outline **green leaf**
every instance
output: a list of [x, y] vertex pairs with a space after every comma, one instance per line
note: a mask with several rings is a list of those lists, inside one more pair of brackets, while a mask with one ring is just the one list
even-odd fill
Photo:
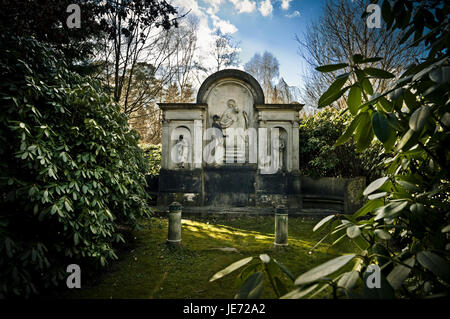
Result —
[[289, 269], [281, 263], [275, 259], [272, 259], [276, 265], [280, 268], [280, 270], [284, 273], [293, 281], [295, 281], [295, 277]]
[[376, 229], [374, 232], [374, 234], [380, 238], [380, 239], [385, 240], [389, 240], [391, 237], [391, 235], [387, 232], [384, 230], [380, 229]]
[[443, 66], [433, 69], [429, 74], [429, 76], [432, 81], [436, 83], [443, 84], [448, 83], [450, 80], [450, 67], [448, 66]]
[[316, 68], [317, 71], [322, 72], [330, 72], [335, 71], [346, 67], [349, 65], [346, 63], [341, 63], [337, 64], [333, 64], [325, 65], [317, 67]]
[[359, 272], [355, 270], [352, 271], [344, 273], [342, 277], [339, 280], [337, 284], [338, 286], [346, 289], [347, 290], [351, 290], [356, 284], [359, 278]]
[[[381, 9], [381, 13], [384, 21], [389, 25], [392, 23], [393, 19], [393, 17], [390, 4], [388, 0], [384, 0]], [[388, 27], [387, 29], [389, 29]]]
[[379, 112], [375, 112], [372, 117], [372, 124], [374, 133], [380, 142], [384, 143], [388, 140], [390, 133], [391, 128], [390, 127], [388, 122], [384, 114]]
[[423, 105], [414, 111], [410, 118], [409, 123], [409, 125], [410, 129], [416, 132], [421, 131], [431, 114], [430, 108], [426, 105]]
[[416, 98], [416, 94], [415, 96], [410, 90], [404, 90], [403, 94], [404, 100], [407, 106], [410, 110], [415, 110], [419, 104], [419, 103]]
[[345, 255], [337, 257], [314, 268], [299, 276], [295, 281], [295, 285], [302, 285], [310, 283], [315, 281], [321, 278], [333, 273], [341, 268], [356, 256], [353, 254]]
[[361, 232], [359, 227], [357, 225], [354, 225], [347, 227], [346, 233], [347, 231], [347, 236], [352, 239], [357, 237], [360, 236]]
[[390, 78], [394, 78], [396, 76], [391, 73], [384, 70], [371, 67], [369, 67], [364, 69], [364, 72], [369, 75], [376, 78], [386, 79]]
[[64, 203], [66, 210], [69, 212], [73, 211], [73, 210], [70, 204], [66, 199], [64, 202]]
[[384, 205], [384, 203], [383, 199], [373, 199], [375, 200], [370, 200], [363, 206], [357, 211], [354, 213], [352, 217], [355, 218], [361, 217], [364, 216], [375, 209], [379, 207]]
[[387, 100], [384, 96], [380, 96], [378, 100], [378, 102], [381, 106], [384, 111], [387, 112], [392, 112], [393, 108], [394, 108], [394, 104]]
[[413, 136], [415, 132], [414, 130], [410, 129], [403, 135], [403, 136], [396, 146], [396, 150], [398, 151], [404, 148], [405, 148], [405, 146], [410, 140]]
[[383, 218], [391, 218], [395, 217], [396, 214], [400, 212], [408, 205], [408, 201], [401, 201], [397, 202], [392, 202], [380, 209], [374, 220], [376, 221]]
[[358, 111], [358, 109], [361, 104], [362, 96], [361, 90], [358, 85], [353, 85], [350, 89], [348, 96], [348, 100], [347, 101], [348, 107], [352, 115], [356, 115]]
[[[412, 269], [408, 267], [400, 264], [398, 264], [389, 274], [386, 278], [387, 280], [394, 290], [398, 290], [409, 275]], [[416, 258], [412, 257], [407, 260], [403, 262], [405, 264], [411, 267], [413, 267], [415, 262], [415, 259]]]
[[371, 83], [369, 79], [368, 78], [364, 78], [361, 83], [363, 89], [367, 94], [372, 95], [373, 93], [373, 88]]
[[321, 220], [314, 226], [313, 231], [314, 232], [320, 229], [327, 224], [331, 220], [336, 216], [334, 215], [329, 215]]
[[450, 283], [450, 265], [446, 260], [434, 253], [429, 251], [422, 251], [417, 254], [417, 259], [420, 264], [424, 267], [443, 280], [448, 283]]
[[358, 236], [352, 239], [352, 241], [363, 251], [370, 247], [370, 243], [361, 236]]
[[377, 62], [383, 60], [383, 58], [381, 57], [372, 57], [370, 58], [366, 58], [361, 61], [361, 63], [370, 63]]
[[354, 54], [352, 57], [353, 62], [356, 64], [362, 63], [363, 59], [363, 56], [360, 54]]
[[390, 129], [390, 133], [387, 141], [383, 143], [384, 149], [385, 147], [385, 152], [387, 152], [391, 151], [397, 139], [397, 135], [395, 131], [391, 127]]
[[279, 296], [283, 296], [283, 295], [287, 294], [287, 290], [285, 286], [282, 281], [281, 281], [279, 277], [275, 276], [274, 279], [275, 286], [279, 294]]
[[377, 242], [373, 247], [372, 249], [373, 253], [377, 254], [376, 259], [380, 267], [381, 267], [389, 262], [390, 262], [390, 254], [389, 252], [384, 245], [379, 242]]
[[260, 269], [262, 265], [259, 263], [254, 263], [245, 267], [237, 277], [235, 283], [238, 288], [242, 286], [245, 281], [254, 273]]
[[420, 203], [415, 203], [410, 206], [410, 211], [414, 214], [422, 214], [424, 211], [424, 205]]
[[379, 192], [381, 193], [377, 193], [369, 195], [368, 198], [370, 200], [372, 200], [385, 197], [388, 193], [386, 192]]
[[450, 224], [446, 226], [440, 231], [443, 233], [450, 232]]
[[331, 84], [327, 91], [325, 91], [319, 99], [318, 104], [319, 108], [330, 105], [332, 103], [337, 100], [345, 93], [346, 89], [342, 89], [342, 88], [347, 81], [350, 74], [346, 73], [337, 77], [335, 81]]
[[235, 299], [256, 299], [260, 297], [262, 293], [264, 285], [264, 274], [261, 272], [256, 272], [253, 274], [247, 279], [239, 290], [235, 297]]
[[221, 278], [226, 275], [243, 266], [250, 262], [253, 258], [254, 257], [249, 257], [245, 258], [233, 263], [224, 269], [220, 271], [213, 275], [209, 281], [211, 282]]
[[405, 181], [401, 180], [397, 180], [397, 183], [402, 186], [405, 190], [407, 190], [411, 192], [415, 192], [420, 191], [420, 188], [415, 185], [412, 183]]
[[372, 193], [376, 190], [380, 188], [389, 178], [390, 177], [383, 177], [374, 181], [366, 187], [366, 188], [363, 193], [364, 196], [368, 196], [367, 195]]
[[357, 127], [359, 123], [359, 122], [365, 113], [360, 113], [353, 119], [351, 123], [346, 130], [338, 139], [334, 145], [334, 147], [336, 147], [343, 144], [348, 141], [351, 137], [353, 133]]
[[360, 152], [366, 149], [371, 143], [373, 139], [374, 135], [370, 116], [368, 112], [364, 112], [356, 130], [355, 136], [356, 142], [356, 149], [359, 153]]

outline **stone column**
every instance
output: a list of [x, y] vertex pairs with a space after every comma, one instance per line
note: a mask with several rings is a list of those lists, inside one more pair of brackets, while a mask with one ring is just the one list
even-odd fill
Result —
[[194, 120], [193, 139], [193, 146], [192, 150], [194, 154], [193, 155], [193, 167], [196, 168], [201, 168], [202, 166], [203, 154], [203, 131], [202, 120]]
[[286, 207], [281, 205], [280, 205], [276, 207], [275, 214], [275, 243], [274, 241], [275, 246], [287, 246], [288, 244], [288, 212]]
[[168, 235], [167, 244], [171, 246], [177, 246], [181, 245], [181, 221], [182, 207], [180, 203], [176, 202], [172, 202], [169, 206], [169, 216]]
[[298, 172], [300, 164], [299, 159], [299, 150], [300, 146], [299, 143], [303, 143], [304, 142], [299, 140], [299, 126], [298, 115], [296, 115], [296, 119], [297, 120], [292, 123], [292, 143], [291, 147], [292, 151], [291, 152], [292, 156], [291, 163], [292, 163], [291, 170], [293, 172]]
[[163, 120], [162, 125], [162, 154], [161, 168], [166, 169], [170, 168], [169, 167], [170, 159], [170, 138], [169, 121], [167, 120]]

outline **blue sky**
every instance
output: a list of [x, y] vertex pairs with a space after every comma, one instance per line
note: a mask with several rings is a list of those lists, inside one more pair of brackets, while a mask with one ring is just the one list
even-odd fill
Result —
[[[280, 76], [284, 77], [289, 85], [301, 86], [302, 60], [298, 53], [298, 45], [294, 38], [296, 33], [300, 38], [310, 22], [320, 17], [323, 1], [291, 0], [176, 0], [175, 4], [181, 6], [186, 10], [190, 9], [192, 14], [203, 17], [203, 23], [199, 26], [204, 29], [209, 28], [211, 30], [219, 28], [230, 33], [235, 40], [240, 41], [241, 52], [240, 57], [242, 64], [246, 62], [256, 53], [262, 53], [267, 50], [275, 55], [280, 63]], [[198, 38], [202, 41], [202, 37]]]

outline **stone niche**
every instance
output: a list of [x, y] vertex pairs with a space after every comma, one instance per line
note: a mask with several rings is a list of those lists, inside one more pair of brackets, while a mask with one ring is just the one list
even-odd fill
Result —
[[163, 112], [162, 135], [162, 166], [159, 179], [158, 206], [166, 206], [173, 201], [177, 201], [186, 206], [235, 207], [246, 206], [267, 207], [282, 204], [292, 207], [301, 207], [301, 184], [299, 172], [299, 120], [298, 115], [303, 105], [297, 103], [289, 104], [265, 104], [264, 95], [259, 83], [248, 73], [233, 69], [227, 69], [212, 74], [204, 81], [199, 90], [196, 103], [158, 103]]

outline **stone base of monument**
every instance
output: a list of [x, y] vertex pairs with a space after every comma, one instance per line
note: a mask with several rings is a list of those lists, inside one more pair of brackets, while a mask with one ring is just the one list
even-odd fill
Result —
[[222, 215], [227, 213], [235, 215], [273, 214], [273, 208], [279, 205], [287, 206], [290, 215], [299, 216], [318, 215], [337, 213], [353, 213], [364, 204], [364, 199], [359, 196], [365, 188], [365, 177], [347, 178], [325, 178], [313, 179], [302, 175], [282, 172], [266, 175], [258, 173], [256, 166], [236, 164], [225, 166], [207, 166], [202, 169], [185, 171], [179, 170], [161, 170], [158, 183], [152, 183], [158, 185], [158, 189], [149, 189], [149, 193], [157, 195], [157, 206], [160, 210], [167, 209], [169, 203], [176, 201], [183, 205], [184, 213], [202, 215], [215, 214]]

